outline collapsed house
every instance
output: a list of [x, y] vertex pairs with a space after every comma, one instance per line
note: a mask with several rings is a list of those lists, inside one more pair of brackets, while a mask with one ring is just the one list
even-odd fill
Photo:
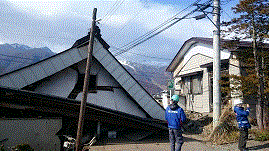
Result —
[[[89, 34], [81, 39], [77, 40], [71, 48], [41, 61], [0, 76], [0, 109], [1, 113], [0, 128], [0, 140], [7, 139], [6, 146], [12, 146], [25, 143], [28, 144], [36, 150], [63, 150], [64, 135], [69, 135], [75, 137], [76, 133], [82, 95], [83, 84], [88, 50]], [[89, 89], [87, 100], [83, 136], [87, 135], [90, 139], [98, 133], [104, 136], [111, 132], [124, 135], [128, 138], [138, 136], [132, 139], [140, 139], [154, 132], [166, 130], [164, 123], [164, 109], [152, 97], [119, 62], [109, 51], [109, 46], [101, 37], [100, 33], [95, 33], [92, 66], [90, 70]]]

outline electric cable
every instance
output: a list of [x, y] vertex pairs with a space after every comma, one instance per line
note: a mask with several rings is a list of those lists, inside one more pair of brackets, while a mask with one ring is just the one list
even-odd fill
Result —
[[[145, 55], [131, 52], [126, 52], [128, 53], [136, 55], [141, 56], [148, 58], [156, 59], [165, 60], [173, 60], [169, 58], [167, 58], [157, 57]], [[115, 50], [119, 50], [120, 49], [114, 46], [110, 46], [111, 48]]]
[[103, 24], [111, 18], [111, 17], [115, 12], [116, 11], [119, 9], [120, 5], [122, 5], [122, 4], [125, 0], [122, 1], [122, 2], [118, 4], [111, 10], [109, 15], [107, 15], [109, 16], [104, 19], [103, 20]]
[[[122, 30], [126, 27], [127, 27], [127, 26], [130, 22], [134, 20], [139, 16], [141, 11], [143, 8], [143, 7], [139, 9], [138, 12], [139, 13], [134, 14], [133, 18], [132, 18], [126, 23], [125, 24], [123, 27], [118, 30], [117, 34], [114, 34], [108, 38], [108, 41], [113, 38], [117, 35], [119, 35], [119, 31], [121, 33]], [[146, 6], [149, 2], [149, 0], [147, 0], [145, 4]]]
[[[147, 34], [145, 35], [150, 37], [146, 37], [143, 35], [139, 37], [142, 37], [137, 40], [133, 40], [135, 41], [129, 43], [129, 47], [128, 45], [125, 45], [119, 48], [121, 49], [117, 54], [116, 52], [115, 56], [116, 56], [120, 55], [126, 52], [140, 44], [152, 38], [166, 30], [174, 25], [180, 21], [184, 19], [188, 16], [192, 14], [201, 9], [202, 8], [197, 8], [193, 10], [182, 17], [180, 18], [175, 18], [172, 20], [176, 20], [165, 27], [163, 25], [162, 27], [164, 27], [164, 28], [159, 31], [158, 32], [151, 35], [149, 34]], [[212, 0], [209, 0], [203, 4], [204, 6], [205, 7], [206, 7], [211, 4]], [[125, 47], [127, 48], [123, 49], [121, 48]], [[152, 33], [153, 33], [153, 31], [149, 32]], [[193, 6], [195, 4], [194, 2]], [[156, 31], [155, 29], [154, 31]]]
[[150, 31], [141, 36], [130, 42], [119, 48], [122, 49], [123, 49], [123, 48], [128, 46], [129, 45], [133, 45], [131, 44], [135, 43], [140, 40], [148, 36], [158, 30], [163, 27], [167, 24], [168, 24], [174, 20], [176, 16], [177, 16], [189, 8], [201, 1], [202, 0], [197, 0], [197, 1], [187, 7], [176, 14], [170, 18], [168, 19], [164, 22], [156, 27]]
[[113, 5], [109, 11], [103, 16], [103, 20], [105, 20], [108, 14], [112, 12], [111, 11], [115, 8], [114, 7], [118, 2], [121, 2], [117, 0]]

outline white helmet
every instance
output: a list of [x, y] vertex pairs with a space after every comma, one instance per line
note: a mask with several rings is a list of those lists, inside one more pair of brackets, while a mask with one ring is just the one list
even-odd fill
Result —
[[242, 99], [238, 98], [235, 98], [233, 102], [235, 107], [237, 105], [238, 105], [243, 103]]

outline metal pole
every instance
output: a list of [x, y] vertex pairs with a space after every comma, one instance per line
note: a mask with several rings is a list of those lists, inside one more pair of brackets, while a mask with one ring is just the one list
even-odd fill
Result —
[[220, 101], [220, 83], [219, 85], [220, 77], [220, 1], [218, 0], [214, 0], [213, 20], [213, 21], [216, 26], [212, 26], [214, 27], [213, 36], [213, 49], [215, 53], [213, 61], [213, 128], [215, 128], [219, 123], [220, 114], [221, 114], [220, 110], [221, 106]]
[[76, 151], [78, 151], [82, 150], [81, 139], [82, 134], [83, 130], [84, 119], [85, 113], [86, 104], [88, 91], [89, 83], [90, 70], [92, 62], [92, 57], [94, 40], [95, 26], [96, 14], [97, 10], [98, 9], [94, 8], [93, 13], [91, 30], [90, 35], [90, 37], [88, 49], [88, 55], [86, 67], [85, 72], [84, 84], [83, 89], [83, 94], [81, 102], [79, 118], [77, 133], [76, 142]]

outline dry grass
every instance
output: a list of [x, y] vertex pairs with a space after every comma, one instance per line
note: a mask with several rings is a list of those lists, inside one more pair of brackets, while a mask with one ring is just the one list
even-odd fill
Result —
[[251, 129], [250, 131], [250, 135], [251, 133], [254, 137], [254, 140], [259, 141], [265, 141], [269, 140], [269, 129], [261, 130], [255, 129]]
[[213, 128], [212, 123], [204, 128], [203, 134], [201, 135], [207, 136], [207, 140], [208, 140], [215, 144], [224, 144], [236, 142], [238, 139], [239, 134], [236, 121], [236, 117], [233, 111], [232, 105], [227, 104], [225, 107], [220, 118], [220, 121], [219, 126], [218, 126], [212, 131]]
[[[233, 106], [231, 104], [227, 104], [222, 111], [223, 111], [220, 120], [219, 126], [217, 126], [213, 131], [213, 124], [211, 123], [208, 125], [203, 127], [203, 133], [201, 134], [205, 139], [206, 140], [219, 145], [224, 144], [237, 142], [239, 137], [239, 131], [237, 126], [236, 117], [236, 116], [233, 110]], [[254, 125], [250, 131], [249, 130], [249, 135], [257, 141], [265, 141], [269, 140], [269, 129], [262, 130], [258, 130]], [[250, 123], [253, 125], [257, 124], [255, 119], [249, 118]]]

